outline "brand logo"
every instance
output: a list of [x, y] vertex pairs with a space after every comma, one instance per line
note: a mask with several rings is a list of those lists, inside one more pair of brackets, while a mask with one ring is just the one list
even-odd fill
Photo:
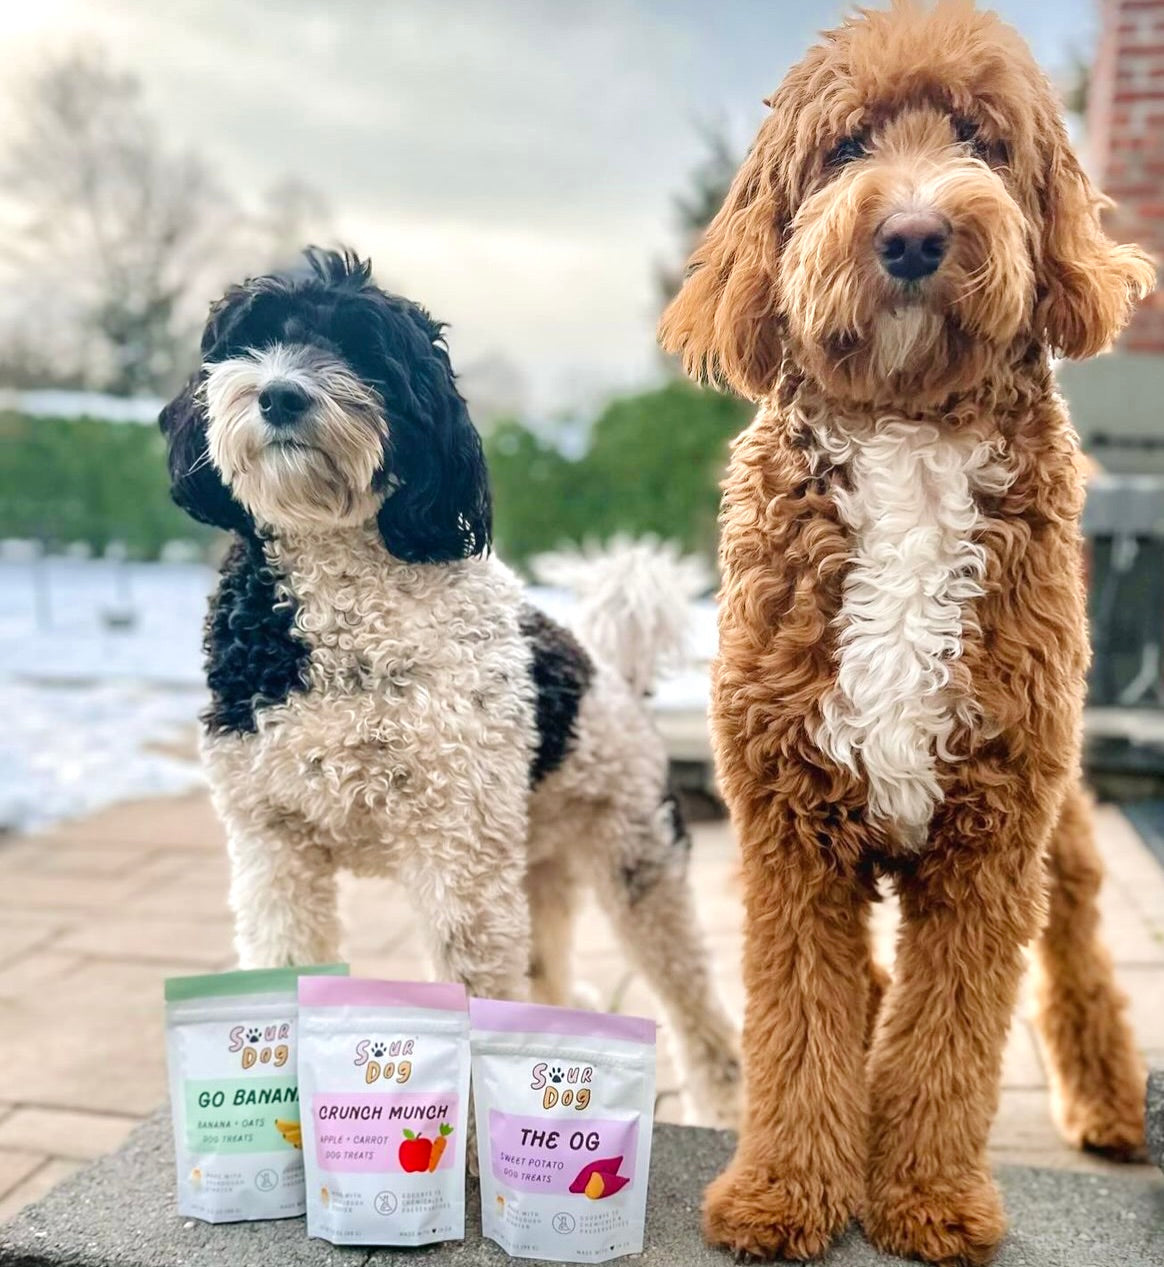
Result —
[[572, 1065], [550, 1064], [541, 1061], [532, 1068], [531, 1090], [542, 1092], [542, 1108], [548, 1110], [558, 1105], [583, 1110], [589, 1106], [591, 1094], [590, 1085], [593, 1079], [594, 1069], [592, 1065]]
[[291, 1052], [289, 1044], [291, 1033], [290, 1021], [263, 1027], [258, 1025], [235, 1026], [228, 1033], [228, 1052], [240, 1054], [241, 1067], [248, 1070], [257, 1064], [281, 1068], [289, 1061]]
[[378, 1080], [394, 1081], [401, 1086], [409, 1081], [413, 1069], [411, 1057], [414, 1053], [415, 1039], [386, 1041], [375, 1039], [365, 1039], [356, 1044], [354, 1066], [364, 1069], [365, 1083], [370, 1084]]

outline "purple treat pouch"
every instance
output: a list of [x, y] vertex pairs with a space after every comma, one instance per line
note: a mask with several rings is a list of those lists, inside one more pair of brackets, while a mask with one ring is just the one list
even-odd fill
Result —
[[567, 1262], [598, 1262], [642, 1252], [655, 1090], [655, 1023], [649, 1020], [536, 1005], [472, 999], [470, 1005], [472, 1058], [484, 1234], [513, 1256]]
[[463, 1238], [466, 1134], [470, 1070], [467, 998], [462, 986], [332, 978], [332, 988], [318, 988], [303, 979], [299, 993], [299, 1070], [308, 1234], [338, 1245], [417, 1245]]

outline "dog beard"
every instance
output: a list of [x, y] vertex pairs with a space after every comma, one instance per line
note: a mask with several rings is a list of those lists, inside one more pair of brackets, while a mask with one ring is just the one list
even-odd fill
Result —
[[[278, 345], [207, 365], [203, 388], [208, 416], [207, 455], [235, 496], [259, 522], [278, 528], [350, 527], [374, 516], [391, 481], [376, 480], [384, 465], [388, 430], [378, 395], [341, 363], [314, 348]], [[287, 428], [274, 428], [264, 419], [258, 399], [264, 388], [276, 382], [292, 384], [305, 392], [311, 401], [303, 415]]]

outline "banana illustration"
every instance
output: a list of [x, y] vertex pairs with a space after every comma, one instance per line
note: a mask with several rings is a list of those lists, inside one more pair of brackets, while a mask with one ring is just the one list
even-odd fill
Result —
[[302, 1149], [302, 1136], [301, 1123], [297, 1121], [289, 1121], [275, 1118], [274, 1124], [276, 1128], [288, 1144], [297, 1149]]

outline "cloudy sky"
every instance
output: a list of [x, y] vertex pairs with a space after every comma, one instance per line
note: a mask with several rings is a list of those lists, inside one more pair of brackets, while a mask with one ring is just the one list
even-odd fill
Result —
[[[761, 101], [817, 30], [848, 7], [830, 0], [331, 0], [0, 0], [0, 85], [55, 49], [96, 42], [144, 82], [148, 103], [175, 145], [197, 147], [246, 201], [284, 175], [302, 177], [327, 193], [341, 238], [373, 257], [381, 280], [423, 301], [449, 324], [453, 357], [464, 366], [499, 356], [515, 367], [536, 412], [590, 404], [613, 390], [647, 383], [659, 371], [652, 337], [657, 308], [656, 268], [677, 253], [671, 200], [701, 156], [700, 125], [724, 126], [742, 150], [763, 115]], [[995, 6], [1024, 32], [1052, 71], [1093, 46], [1095, 0], [998, 0]]]

